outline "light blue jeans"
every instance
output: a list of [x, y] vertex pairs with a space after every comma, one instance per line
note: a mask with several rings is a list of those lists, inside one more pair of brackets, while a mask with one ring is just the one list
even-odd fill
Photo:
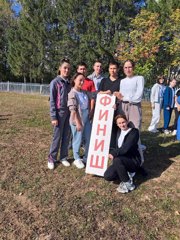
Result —
[[89, 119], [89, 110], [87, 109], [81, 110], [82, 112], [82, 121], [84, 126], [82, 130], [81, 131], [77, 131], [76, 126], [72, 124], [70, 124], [71, 129], [73, 138], [72, 143], [73, 152], [73, 156], [75, 160], [80, 159], [80, 157], [79, 153], [82, 140], [82, 135], [85, 142], [85, 153], [83, 159], [84, 162], [88, 161], [87, 160], [89, 145], [91, 132], [91, 128], [92, 126]]

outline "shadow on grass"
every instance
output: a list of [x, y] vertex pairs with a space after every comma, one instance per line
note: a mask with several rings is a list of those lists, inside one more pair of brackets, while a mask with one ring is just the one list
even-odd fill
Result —
[[8, 117], [12, 116], [12, 114], [3, 114], [5, 115], [0, 115], [0, 121], [10, 120], [9, 119]]
[[145, 161], [144, 162], [143, 167], [147, 173], [147, 176], [144, 176], [140, 173], [137, 174], [136, 178], [139, 184], [150, 179], [157, 178], [161, 176], [161, 174], [173, 164], [175, 160], [173, 159], [175, 158], [179, 155], [180, 157], [180, 142], [175, 141], [175, 137], [173, 136], [168, 136], [164, 134], [155, 134], [147, 132], [143, 132], [141, 135], [142, 142], [146, 145], [147, 149], [144, 154]]

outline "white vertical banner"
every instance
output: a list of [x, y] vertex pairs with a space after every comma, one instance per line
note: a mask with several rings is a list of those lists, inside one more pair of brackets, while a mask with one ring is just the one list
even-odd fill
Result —
[[110, 140], [111, 136], [112, 126], [114, 114], [114, 109], [113, 107], [115, 103], [115, 96], [113, 96], [105, 94], [98, 94], [97, 96], [96, 103], [95, 112], [93, 120], [92, 130], [91, 135], [89, 148], [87, 161], [86, 166], [86, 173], [93, 174], [101, 176], [104, 176], [104, 172], [106, 171], [108, 163], [108, 159]]

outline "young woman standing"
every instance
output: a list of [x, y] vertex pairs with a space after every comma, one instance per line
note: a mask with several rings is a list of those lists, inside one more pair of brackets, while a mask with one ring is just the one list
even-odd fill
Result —
[[160, 120], [160, 116], [162, 107], [163, 99], [163, 95], [165, 88], [164, 82], [165, 80], [163, 76], [159, 76], [157, 79], [157, 81], [153, 86], [151, 90], [151, 97], [150, 95], [152, 110], [152, 117], [150, 125], [148, 128], [148, 131], [155, 133], [160, 132], [157, 129], [158, 124]]
[[[68, 106], [71, 113], [70, 116], [70, 122], [71, 130], [73, 138], [72, 141], [73, 155], [75, 160], [74, 160], [73, 164], [79, 169], [84, 168], [84, 163], [86, 163], [88, 153], [90, 137], [91, 132], [90, 111], [90, 97], [91, 93], [89, 93], [86, 91], [82, 90], [82, 87], [84, 83], [85, 77], [82, 73], [76, 73], [72, 79], [72, 85], [73, 87], [68, 95]], [[79, 154], [81, 144], [82, 142], [82, 136], [84, 137], [85, 143], [85, 153], [83, 159], [80, 158], [80, 152]]]
[[[144, 88], [144, 77], [142, 76], [138, 76], [134, 75], [134, 71], [135, 65], [133, 61], [131, 60], [127, 60], [124, 62], [123, 69], [124, 73], [126, 77], [120, 81], [120, 92], [121, 96], [120, 97], [121, 103], [120, 107], [119, 112], [123, 112], [126, 116], [129, 122], [132, 122], [135, 128], [139, 129], [141, 128], [142, 114], [141, 104]], [[115, 95], [119, 96], [116, 92]]]
[[57, 156], [60, 149], [60, 157], [59, 157], [62, 164], [67, 167], [71, 165], [70, 164], [67, 160], [68, 153], [69, 135], [70, 131], [69, 122], [69, 110], [67, 106], [68, 94], [70, 90], [70, 84], [68, 79], [70, 72], [70, 65], [69, 60], [65, 59], [63, 59], [60, 63], [58, 74], [56, 78], [51, 81], [50, 86], [50, 110], [51, 122], [54, 128], [54, 131], [52, 141], [48, 158], [48, 168], [50, 169], [54, 169], [55, 165], [56, 160], [57, 162]]

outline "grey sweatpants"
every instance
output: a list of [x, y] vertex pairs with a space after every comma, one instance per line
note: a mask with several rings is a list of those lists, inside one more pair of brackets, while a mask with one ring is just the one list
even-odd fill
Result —
[[68, 149], [70, 133], [69, 118], [69, 112], [65, 113], [59, 112], [58, 115], [58, 126], [55, 126], [54, 129], [52, 141], [48, 158], [49, 161], [53, 161], [53, 162], [57, 161], [57, 156], [60, 148], [60, 156], [59, 158], [60, 160], [68, 156]]

